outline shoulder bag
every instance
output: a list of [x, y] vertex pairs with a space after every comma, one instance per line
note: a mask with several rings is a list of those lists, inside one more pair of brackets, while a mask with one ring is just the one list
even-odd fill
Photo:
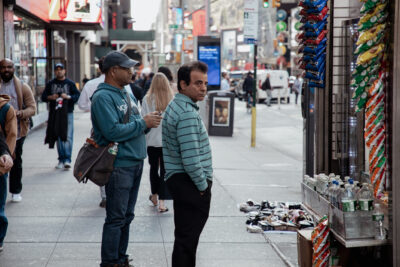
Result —
[[[111, 143], [106, 146], [101, 146], [96, 143], [93, 138], [93, 133], [92, 137], [87, 139], [85, 143], [80, 150], [77, 157], [74, 165], [74, 169], [73, 173], [78, 182], [88, 183], [87, 182], [88, 179], [94, 183], [99, 186], [103, 186], [108, 183], [111, 174], [114, 168], [114, 163], [118, 150], [118, 143]], [[128, 93], [126, 93], [128, 107], [127, 112], [124, 116], [123, 123], [125, 124], [129, 122], [129, 118], [131, 113], [131, 102], [130, 97]]]

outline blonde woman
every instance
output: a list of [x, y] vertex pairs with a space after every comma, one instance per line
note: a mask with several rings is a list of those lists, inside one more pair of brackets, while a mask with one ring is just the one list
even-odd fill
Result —
[[[160, 123], [159, 127], [153, 129], [146, 135], [148, 159], [150, 166], [150, 172], [151, 194], [149, 199], [155, 207], [158, 203], [158, 208], [159, 212], [165, 212], [169, 210], [165, 205], [164, 201], [168, 195], [164, 179], [165, 172], [162, 154], [162, 126]], [[154, 76], [149, 89], [147, 93], [143, 99], [141, 112], [143, 116], [149, 113], [156, 111], [163, 113], [169, 103], [173, 98], [173, 93], [170, 87], [170, 84], [166, 76], [162, 73], [158, 72]]]

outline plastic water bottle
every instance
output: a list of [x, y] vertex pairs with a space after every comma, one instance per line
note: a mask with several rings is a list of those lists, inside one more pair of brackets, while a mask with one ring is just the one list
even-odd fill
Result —
[[340, 186], [338, 182], [336, 180], [334, 191], [333, 189], [332, 204], [336, 207], [340, 206], [339, 205], [339, 200], [340, 190]]
[[108, 150], [109, 153], [113, 155], [117, 155], [118, 151], [118, 144], [116, 141]]
[[372, 191], [370, 189], [370, 185], [369, 187], [368, 183], [363, 183], [362, 189], [358, 191], [357, 197], [359, 209], [362, 211], [369, 211], [373, 210], [373, 201], [374, 199]]
[[382, 240], [386, 239], [386, 231], [383, 225], [384, 218], [384, 214], [379, 203], [375, 203], [374, 207], [374, 211], [372, 217], [373, 220], [375, 225], [375, 239]]
[[355, 210], [355, 198], [353, 193], [349, 184], [346, 184], [344, 190], [341, 192], [340, 197], [340, 207], [342, 211], [347, 212], [354, 212]]
[[336, 180], [335, 179], [332, 183], [331, 187], [330, 187], [328, 192], [329, 200], [332, 205], [336, 205], [335, 204], [334, 194], [336, 189], [337, 184], [338, 184]]

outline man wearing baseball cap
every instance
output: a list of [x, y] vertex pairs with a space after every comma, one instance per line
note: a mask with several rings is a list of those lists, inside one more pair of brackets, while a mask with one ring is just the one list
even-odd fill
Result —
[[49, 115], [46, 133], [45, 143], [49, 145], [50, 148], [54, 148], [55, 141], [57, 142], [58, 160], [57, 169], [62, 169], [69, 170], [71, 167], [71, 158], [73, 143], [73, 118], [74, 104], [78, 101], [80, 94], [74, 82], [67, 78], [66, 77], [66, 72], [64, 64], [58, 63], [54, 66], [55, 78], [47, 83], [45, 89], [42, 94], [42, 102], [49, 102]]
[[[98, 145], [107, 145], [112, 142], [118, 143], [118, 152], [114, 164], [114, 169], [106, 186], [106, 218], [103, 228], [101, 254], [101, 267], [114, 266], [130, 266], [128, 257], [126, 253], [129, 241], [129, 232], [130, 224], [134, 217], [134, 210], [137, 198], [143, 167], [143, 161], [146, 156], [146, 147], [145, 134], [148, 130], [159, 126], [162, 117], [156, 112], [150, 113], [144, 117], [140, 115], [135, 97], [127, 93], [124, 86], [130, 83], [134, 68], [137, 63], [122, 52], [114, 51], [106, 55], [103, 64], [103, 70], [105, 74], [105, 81], [99, 85], [92, 97], [91, 110], [91, 118], [93, 127], [94, 139]], [[124, 121], [125, 116], [130, 119]]]

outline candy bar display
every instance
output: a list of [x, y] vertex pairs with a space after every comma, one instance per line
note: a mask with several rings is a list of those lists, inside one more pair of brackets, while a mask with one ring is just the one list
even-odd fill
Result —
[[385, 109], [386, 93], [388, 86], [388, 61], [387, 57], [388, 45], [388, 0], [363, 0], [363, 5], [360, 11], [362, 15], [358, 23], [359, 36], [356, 44], [357, 46], [355, 53], [357, 56], [356, 66], [352, 73], [353, 79], [351, 85], [354, 89], [353, 99], [357, 99], [356, 112], [363, 110], [365, 111], [365, 124], [364, 133], [365, 143], [369, 151], [369, 171], [371, 182], [373, 186], [373, 192], [375, 197], [380, 197], [386, 184], [387, 154], [385, 150], [387, 130], [385, 126]]
[[314, 227], [314, 223], [312, 217], [301, 208], [301, 203], [291, 202], [276, 202], [262, 201], [260, 204], [250, 199], [248, 201], [239, 205], [240, 211], [247, 213], [247, 231], [251, 233], [259, 233], [265, 231], [295, 231], [299, 229]]
[[327, 0], [301, 0], [299, 4], [302, 8], [300, 12], [301, 20], [303, 24], [301, 28], [303, 32], [302, 32], [296, 37], [300, 44], [298, 52], [303, 55], [299, 63], [299, 67], [304, 70], [304, 78], [308, 79], [310, 88], [316, 87], [319, 88], [325, 88], [326, 45], [327, 41], [327, 21], [329, 8], [327, 6]]

